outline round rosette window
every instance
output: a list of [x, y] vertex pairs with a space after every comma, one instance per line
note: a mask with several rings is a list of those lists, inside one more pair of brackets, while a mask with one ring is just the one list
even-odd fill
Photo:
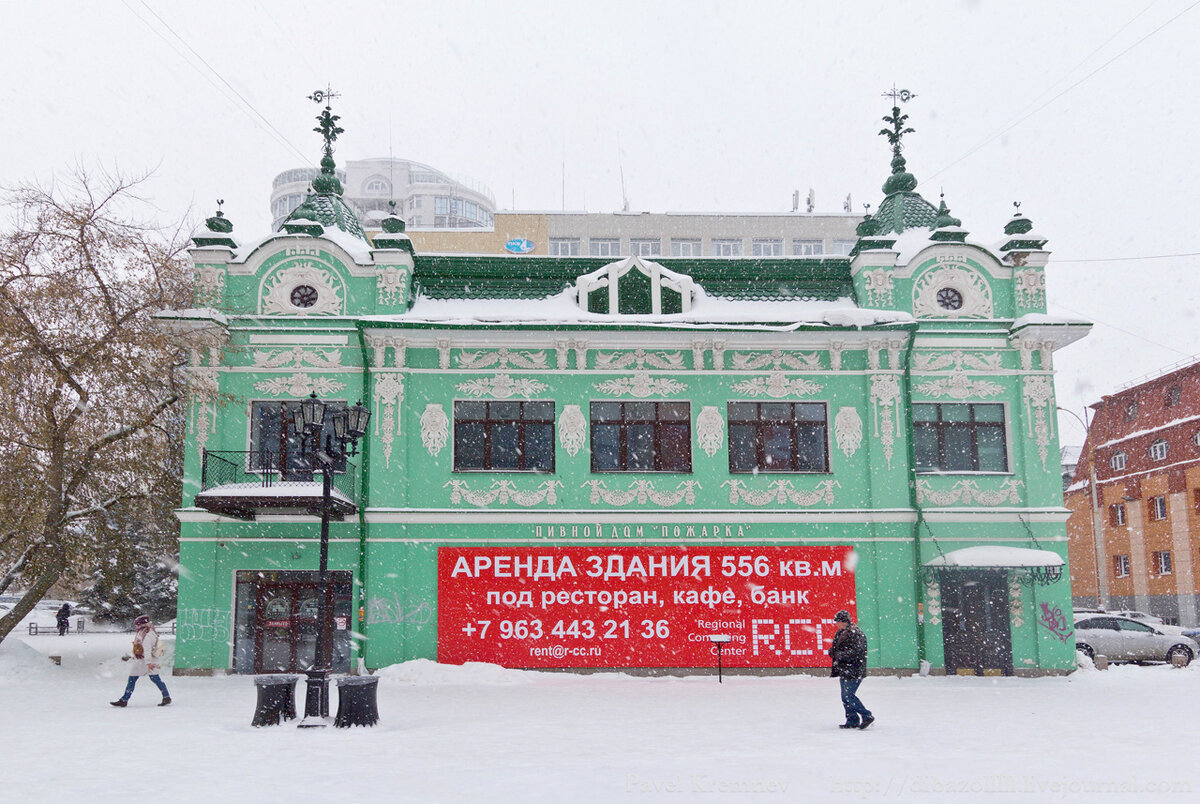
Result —
[[311, 308], [316, 304], [318, 297], [318, 293], [316, 289], [310, 285], [302, 284], [293, 288], [290, 294], [290, 300], [293, 305], [298, 308]]
[[936, 294], [936, 299], [938, 306], [947, 311], [954, 311], [959, 310], [963, 307], [964, 301], [962, 293], [958, 290], [952, 287], [947, 286], [939, 289]]

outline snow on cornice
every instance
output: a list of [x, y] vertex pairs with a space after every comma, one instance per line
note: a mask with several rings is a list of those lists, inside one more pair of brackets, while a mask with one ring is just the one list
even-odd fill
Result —
[[697, 286], [694, 307], [686, 313], [655, 315], [615, 315], [590, 312], [579, 307], [575, 290], [571, 287], [556, 295], [540, 299], [433, 299], [418, 295], [411, 310], [402, 315], [363, 317], [366, 322], [395, 322], [457, 324], [500, 323], [519, 325], [537, 325], [574, 323], [619, 326], [639, 325], [680, 326], [715, 324], [773, 324], [788, 328], [809, 325], [859, 329], [872, 326], [911, 323], [915, 320], [908, 313], [860, 308], [849, 297], [830, 301], [808, 300], [735, 300], [708, 295]]

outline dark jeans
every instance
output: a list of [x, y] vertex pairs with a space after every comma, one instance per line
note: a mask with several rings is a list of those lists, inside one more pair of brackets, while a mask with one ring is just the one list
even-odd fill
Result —
[[[127, 686], [121, 700], [129, 700], [134, 690], [136, 684], [139, 677], [130, 675], [128, 678]], [[148, 676], [161, 692], [164, 698], [170, 697], [166, 686], [158, 674], [152, 674]]]
[[846, 716], [846, 723], [855, 726], [860, 725], [863, 718], [870, 717], [871, 713], [862, 703], [856, 695], [857, 690], [863, 679], [855, 678], [839, 677], [841, 692], [841, 700], [843, 704]]

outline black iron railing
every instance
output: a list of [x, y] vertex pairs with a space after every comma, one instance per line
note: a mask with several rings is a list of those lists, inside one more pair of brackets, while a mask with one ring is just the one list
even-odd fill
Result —
[[[213, 451], [205, 450], [202, 455], [201, 492], [219, 488], [233, 490], [239, 489], [278, 488], [284, 493], [289, 488], [316, 485], [319, 494], [322, 481], [321, 469], [304, 460], [267, 451]], [[332, 487], [351, 500], [355, 499], [354, 466], [342, 457], [332, 470]]]

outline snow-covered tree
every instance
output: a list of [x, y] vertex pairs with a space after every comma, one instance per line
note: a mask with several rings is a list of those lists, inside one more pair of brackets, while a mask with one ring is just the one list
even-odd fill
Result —
[[185, 351], [176, 337], [157, 326], [152, 316], [160, 310], [187, 306], [190, 293], [181, 230], [164, 230], [136, 218], [143, 203], [134, 193], [139, 183], [116, 175], [91, 176], [81, 169], [69, 180], [50, 187], [24, 186], [5, 191], [0, 199], [0, 409], [0, 593], [11, 587], [26, 590], [17, 605], [0, 620], [0, 642], [54, 585], [96, 566], [109, 547], [102, 535], [106, 515], [118, 506], [152, 508], [150, 501], [177, 482], [177, 466], [165, 417], [181, 399]]

